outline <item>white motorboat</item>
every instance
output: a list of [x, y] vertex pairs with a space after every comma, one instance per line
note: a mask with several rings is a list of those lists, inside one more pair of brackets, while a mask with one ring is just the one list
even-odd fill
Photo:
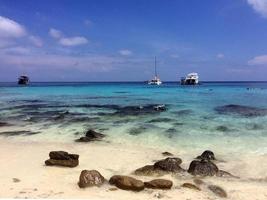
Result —
[[193, 73], [186, 74], [188, 75], [186, 77], [182, 77], [181, 80], [181, 84], [184, 85], [195, 85], [199, 84], [199, 77], [197, 73], [193, 72]]

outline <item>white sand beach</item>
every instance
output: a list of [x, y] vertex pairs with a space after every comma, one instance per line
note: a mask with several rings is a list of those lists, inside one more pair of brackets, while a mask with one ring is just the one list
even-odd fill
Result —
[[[241, 179], [230, 178], [210, 177], [201, 179], [206, 183], [200, 186], [201, 191], [196, 191], [191, 189], [180, 187], [185, 182], [193, 183], [194, 177], [188, 174], [184, 175], [166, 175], [162, 177], [173, 181], [174, 184], [171, 190], [164, 190], [148, 189], [138, 192], [119, 190], [109, 190], [115, 187], [107, 183], [100, 187], [95, 187], [80, 189], [77, 184], [81, 170], [90, 169], [98, 170], [107, 180], [113, 175], [117, 174], [122, 175], [130, 175], [139, 179], [145, 181], [154, 179], [156, 177], [149, 177], [135, 176], [131, 175], [134, 170], [145, 165], [154, 163], [153, 161], [164, 158], [161, 153], [165, 150], [158, 148], [148, 148], [103, 142], [89, 143], [51, 143], [24, 141], [24, 142], [6, 138], [0, 138], [0, 157], [1, 161], [0, 170], [0, 198], [73, 198], [78, 199], [82, 198], [93, 199], [114, 199], [118, 200], [133, 199], [155, 199], [159, 198], [164, 199], [221, 199], [206, 188], [210, 184], [218, 185], [223, 188], [227, 193], [227, 199], [238, 200], [263, 200], [267, 199], [267, 155], [256, 156], [250, 155], [245, 155], [237, 159], [233, 154], [232, 156], [220, 158], [225, 161], [216, 163], [220, 169], [228, 171], [237, 176]], [[44, 162], [48, 157], [49, 152], [53, 150], [62, 150], [81, 155], [79, 167], [71, 168], [45, 166]], [[174, 155], [183, 159], [182, 167], [187, 169], [194, 157], [191, 153], [183, 153], [179, 152], [172, 152]]]

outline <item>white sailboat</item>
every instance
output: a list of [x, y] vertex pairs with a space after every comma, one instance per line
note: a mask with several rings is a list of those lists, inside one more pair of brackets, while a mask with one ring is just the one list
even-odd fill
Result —
[[149, 85], [161, 85], [162, 83], [160, 79], [157, 74], [157, 67], [156, 56], [155, 58], [155, 74], [154, 78], [149, 81], [148, 82]]

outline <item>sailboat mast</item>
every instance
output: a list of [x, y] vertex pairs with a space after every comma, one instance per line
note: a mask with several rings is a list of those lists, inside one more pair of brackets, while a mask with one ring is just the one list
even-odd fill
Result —
[[157, 77], [157, 66], [156, 63], [157, 65], [156, 60], [156, 55], [155, 57], [155, 77]]

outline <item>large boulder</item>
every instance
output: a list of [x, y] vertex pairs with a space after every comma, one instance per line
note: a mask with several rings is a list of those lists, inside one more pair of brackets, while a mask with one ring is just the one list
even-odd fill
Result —
[[199, 161], [197, 160], [195, 160], [191, 162], [189, 167], [188, 172], [189, 173], [193, 175], [206, 176], [212, 176], [216, 175], [219, 170], [217, 166], [213, 163], [210, 161], [203, 160]]
[[78, 166], [79, 162], [79, 155], [75, 154], [69, 154], [68, 152], [62, 151], [51, 151], [49, 154], [50, 159], [46, 160], [45, 163], [48, 166], [55, 166], [53, 165], [59, 166], [70, 167], [74, 167]]
[[90, 187], [95, 186], [101, 186], [105, 181], [105, 179], [98, 171], [94, 170], [83, 170], [80, 175], [78, 184], [80, 188]]
[[105, 137], [105, 135], [97, 132], [93, 130], [89, 129], [91, 130], [89, 130], [84, 134], [86, 135], [74, 141], [79, 142], [87, 142], [96, 141], [100, 140]]
[[216, 160], [215, 157], [214, 153], [212, 151], [208, 150], [204, 151], [201, 155], [196, 158], [196, 159], [205, 160], [209, 160], [207, 161], [212, 160]]
[[138, 180], [134, 178], [127, 176], [117, 175], [115, 175], [110, 178], [109, 183], [112, 185], [114, 185], [119, 188], [125, 190], [140, 191], [144, 189], [144, 183], [140, 180]]
[[145, 187], [147, 188], [158, 189], [170, 189], [172, 187], [173, 183], [172, 181], [164, 179], [154, 179], [154, 180], [147, 182], [144, 183]]
[[179, 172], [184, 171], [180, 166], [180, 165], [182, 162], [183, 161], [179, 158], [175, 157], [168, 157], [168, 158], [158, 161], [154, 164], [154, 168], [157, 169], [158, 169], [169, 172]]

